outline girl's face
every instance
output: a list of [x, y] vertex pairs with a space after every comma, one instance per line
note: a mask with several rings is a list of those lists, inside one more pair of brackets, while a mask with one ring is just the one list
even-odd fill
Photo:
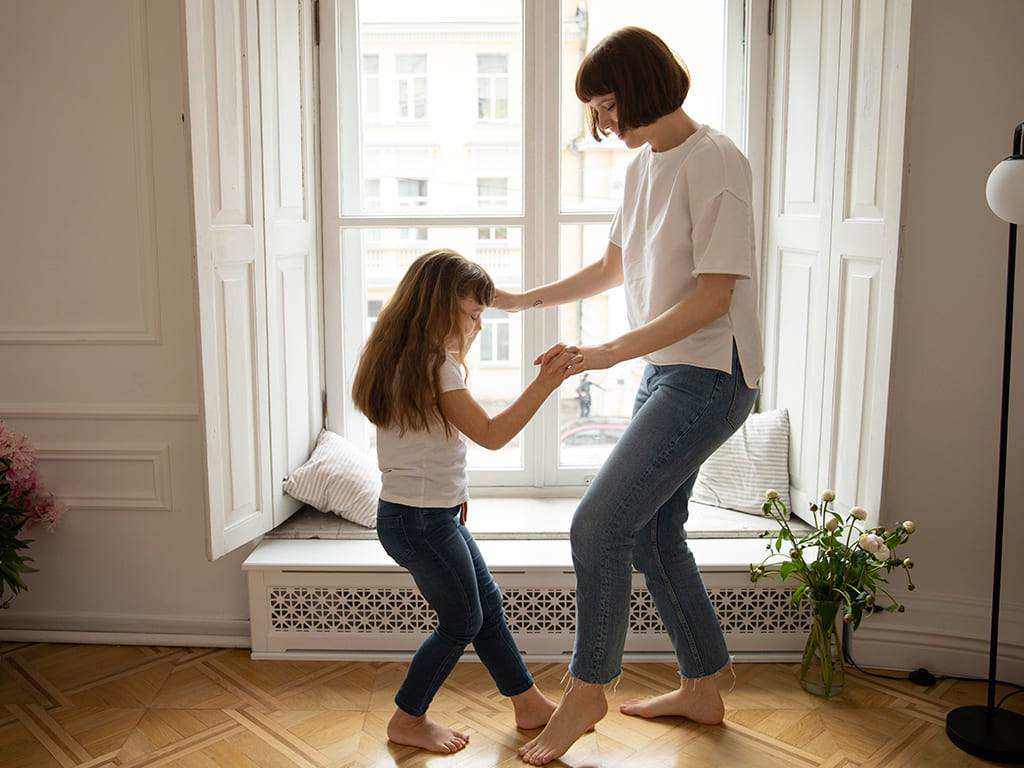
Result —
[[588, 106], [597, 112], [598, 126], [603, 130], [611, 131], [631, 149], [638, 148], [647, 142], [639, 129], [620, 130], [616, 107], [616, 98], [614, 94], [606, 94], [595, 97], [588, 102]]
[[471, 346], [477, 335], [482, 328], [482, 316], [486, 306], [480, 303], [475, 298], [466, 298], [458, 300], [459, 330], [453, 331], [446, 341], [446, 348], [456, 352], [462, 349], [463, 339], [467, 348]]

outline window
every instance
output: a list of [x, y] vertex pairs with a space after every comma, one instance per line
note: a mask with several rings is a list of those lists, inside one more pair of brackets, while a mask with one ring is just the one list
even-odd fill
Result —
[[477, 93], [477, 117], [481, 120], [503, 120], [508, 118], [508, 97], [509, 91], [508, 54], [478, 54], [477, 59], [478, 84]]
[[[324, 168], [325, 350], [342, 359], [326, 363], [330, 423], [355, 441], [369, 447], [372, 429], [350, 405], [351, 375], [377, 305], [386, 301], [412, 259], [433, 247], [452, 247], [482, 265], [500, 287], [515, 290], [562, 277], [600, 257], [606, 245], [610, 221], [620, 198], [625, 167], [634, 153], [613, 137], [599, 143], [591, 137], [571, 85], [582, 56], [608, 32], [630, 23], [657, 29], [685, 57], [695, 84], [685, 106], [695, 119], [723, 129], [744, 147], [744, 80], [734, 65], [743, 59], [743, 0], [635, 0], [627, 5], [611, 0], [496, 0], [486, 3], [435, 2], [428, 17], [410, 0], [382, 4], [361, 0], [336, 0], [340, 24], [321, 27], [341, 35], [328, 63], [321, 62]], [[636, 361], [593, 373], [588, 410], [581, 418], [577, 376], [563, 384], [518, 438], [498, 452], [469, 447], [470, 478], [475, 488], [503, 486], [579, 488], [591, 476], [617, 439], [629, 415], [643, 362]], [[573, 305], [510, 315], [490, 309], [470, 356], [470, 387], [488, 413], [506, 408], [534, 375], [533, 359], [554, 342], [591, 343], [613, 337], [627, 329], [620, 289]], [[371, 112], [373, 89], [379, 89], [380, 114]], [[362, 83], [362, 97], [350, 87]]]
[[[399, 208], [420, 208], [427, 206], [427, 189], [428, 181], [424, 179], [397, 179], [397, 185], [399, 204]], [[414, 240], [427, 241], [427, 229], [422, 228], [410, 228], [401, 230], [401, 238], [408, 240]]]
[[[364, 179], [364, 206], [367, 211], [379, 210], [381, 207], [381, 179], [371, 178]], [[381, 230], [377, 229], [368, 229], [366, 232], [366, 238], [369, 243], [379, 243], [381, 240]], [[367, 257], [373, 258], [372, 254]]]
[[[477, 183], [477, 209], [507, 208], [508, 198], [508, 178], [478, 178]], [[478, 239], [487, 241], [500, 242], [507, 242], [508, 236], [508, 231], [506, 227], [484, 227], [478, 229]]]
[[369, 121], [379, 119], [380, 109], [380, 98], [379, 55], [364, 55], [362, 61], [363, 85], [362, 104], [364, 117]]
[[482, 320], [483, 326], [478, 340], [480, 360], [487, 363], [506, 363], [510, 361], [510, 340], [511, 319], [508, 313], [494, 308], [487, 308], [483, 314]]
[[425, 119], [427, 114], [427, 56], [422, 54], [413, 55], [397, 55], [396, 60], [396, 67], [398, 102], [398, 114], [401, 119]]

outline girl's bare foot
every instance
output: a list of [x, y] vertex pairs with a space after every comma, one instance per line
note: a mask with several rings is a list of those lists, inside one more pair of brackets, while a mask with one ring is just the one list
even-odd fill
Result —
[[438, 753], [454, 753], [464, 748], [468, 743], [469, 737], [452, 729], [434, 722], [425, 716], [415, 717], [398, 709], [389, 722], [387, 729], [387, 735], [390, 741], [400, 744], [419, 748]]
[[570, 684], [566, 689], [560, 702], [541, 734], [518, 750], [520, 757], [526, 762], [533, 765], [543, 765], [562, 756], [582, 735], [593, 728], [607, 713], [607, 704], [602, 685], [588, 684], [570, 677]]
[[556, 704], [548, 698], [535, 685], [522, 694], [510, 697], [514, 708], [517, 727], [526, 730], [540, 728], [547, 724], [556, 708]]
[[724, 706], [714, 676], [693, 680], [683, 680], [679, 689], [659, 696], [643, 697], [627, 701], [620, 706], [620, 711], [625, 714], [649, 718], [668, 716], [684, 717], [698, 723], [709, 725], [716, 725], [721, 723], [724, 717]]

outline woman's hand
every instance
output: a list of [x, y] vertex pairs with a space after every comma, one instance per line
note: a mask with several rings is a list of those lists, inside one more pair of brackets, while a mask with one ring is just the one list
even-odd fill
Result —
[[[566, 349], [573, 351], [574, 355], [568, 364], [567, 375], [575, 375], [590, 370], [601, 370], [611, 367], [620, 361], [606, 345], [587, 347], [567, 347]], [[558, 344], [536, 358], [534, 365], [544, 365], [553, 355], [557, 354], [564, 345]]]
[[494, 300], [492, 304], [494, 308], [508, 312], [516, 312], [526, 308], [527, 306], [521, 293], [515, 293], [495, 288]]

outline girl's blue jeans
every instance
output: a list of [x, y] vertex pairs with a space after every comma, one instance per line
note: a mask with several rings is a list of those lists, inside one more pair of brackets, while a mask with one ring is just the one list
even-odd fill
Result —
[[377, 535], [387, 553], [412, 575], [421, 593], [438, 616], [437, 625], [415, 654], [394, 701], [401, 710], [417, 718], [425, 714], [434, 696], [470, 643], [504, 696], [513, 696], [526, 692], [534, 683], [507, 625], [503, 611], [503, 599], [469, 530], [458, 522], [461, 506], [450, 508], [417, 508], [380, 500], [377, 515]]
[[689, 498], [701, 463], [743, 424], [754, 403], [758, 390], [746, 387], [734, 349], [732, 374], [687, 365], [647, 366], [637, 394], [632, 421], [589, 486], [574, 515], [570, 534], [576, 577], [577, 629], [570, 673], [587, 683], [606, 684], [621, 674], [621, 660], [627, 631], [631, 596], [632, 566], [644, 574], [647, 586], [674, 647], [682, 678], [708, 677], [728, 665], [730, 658], [719, 622], [685, 537]]

